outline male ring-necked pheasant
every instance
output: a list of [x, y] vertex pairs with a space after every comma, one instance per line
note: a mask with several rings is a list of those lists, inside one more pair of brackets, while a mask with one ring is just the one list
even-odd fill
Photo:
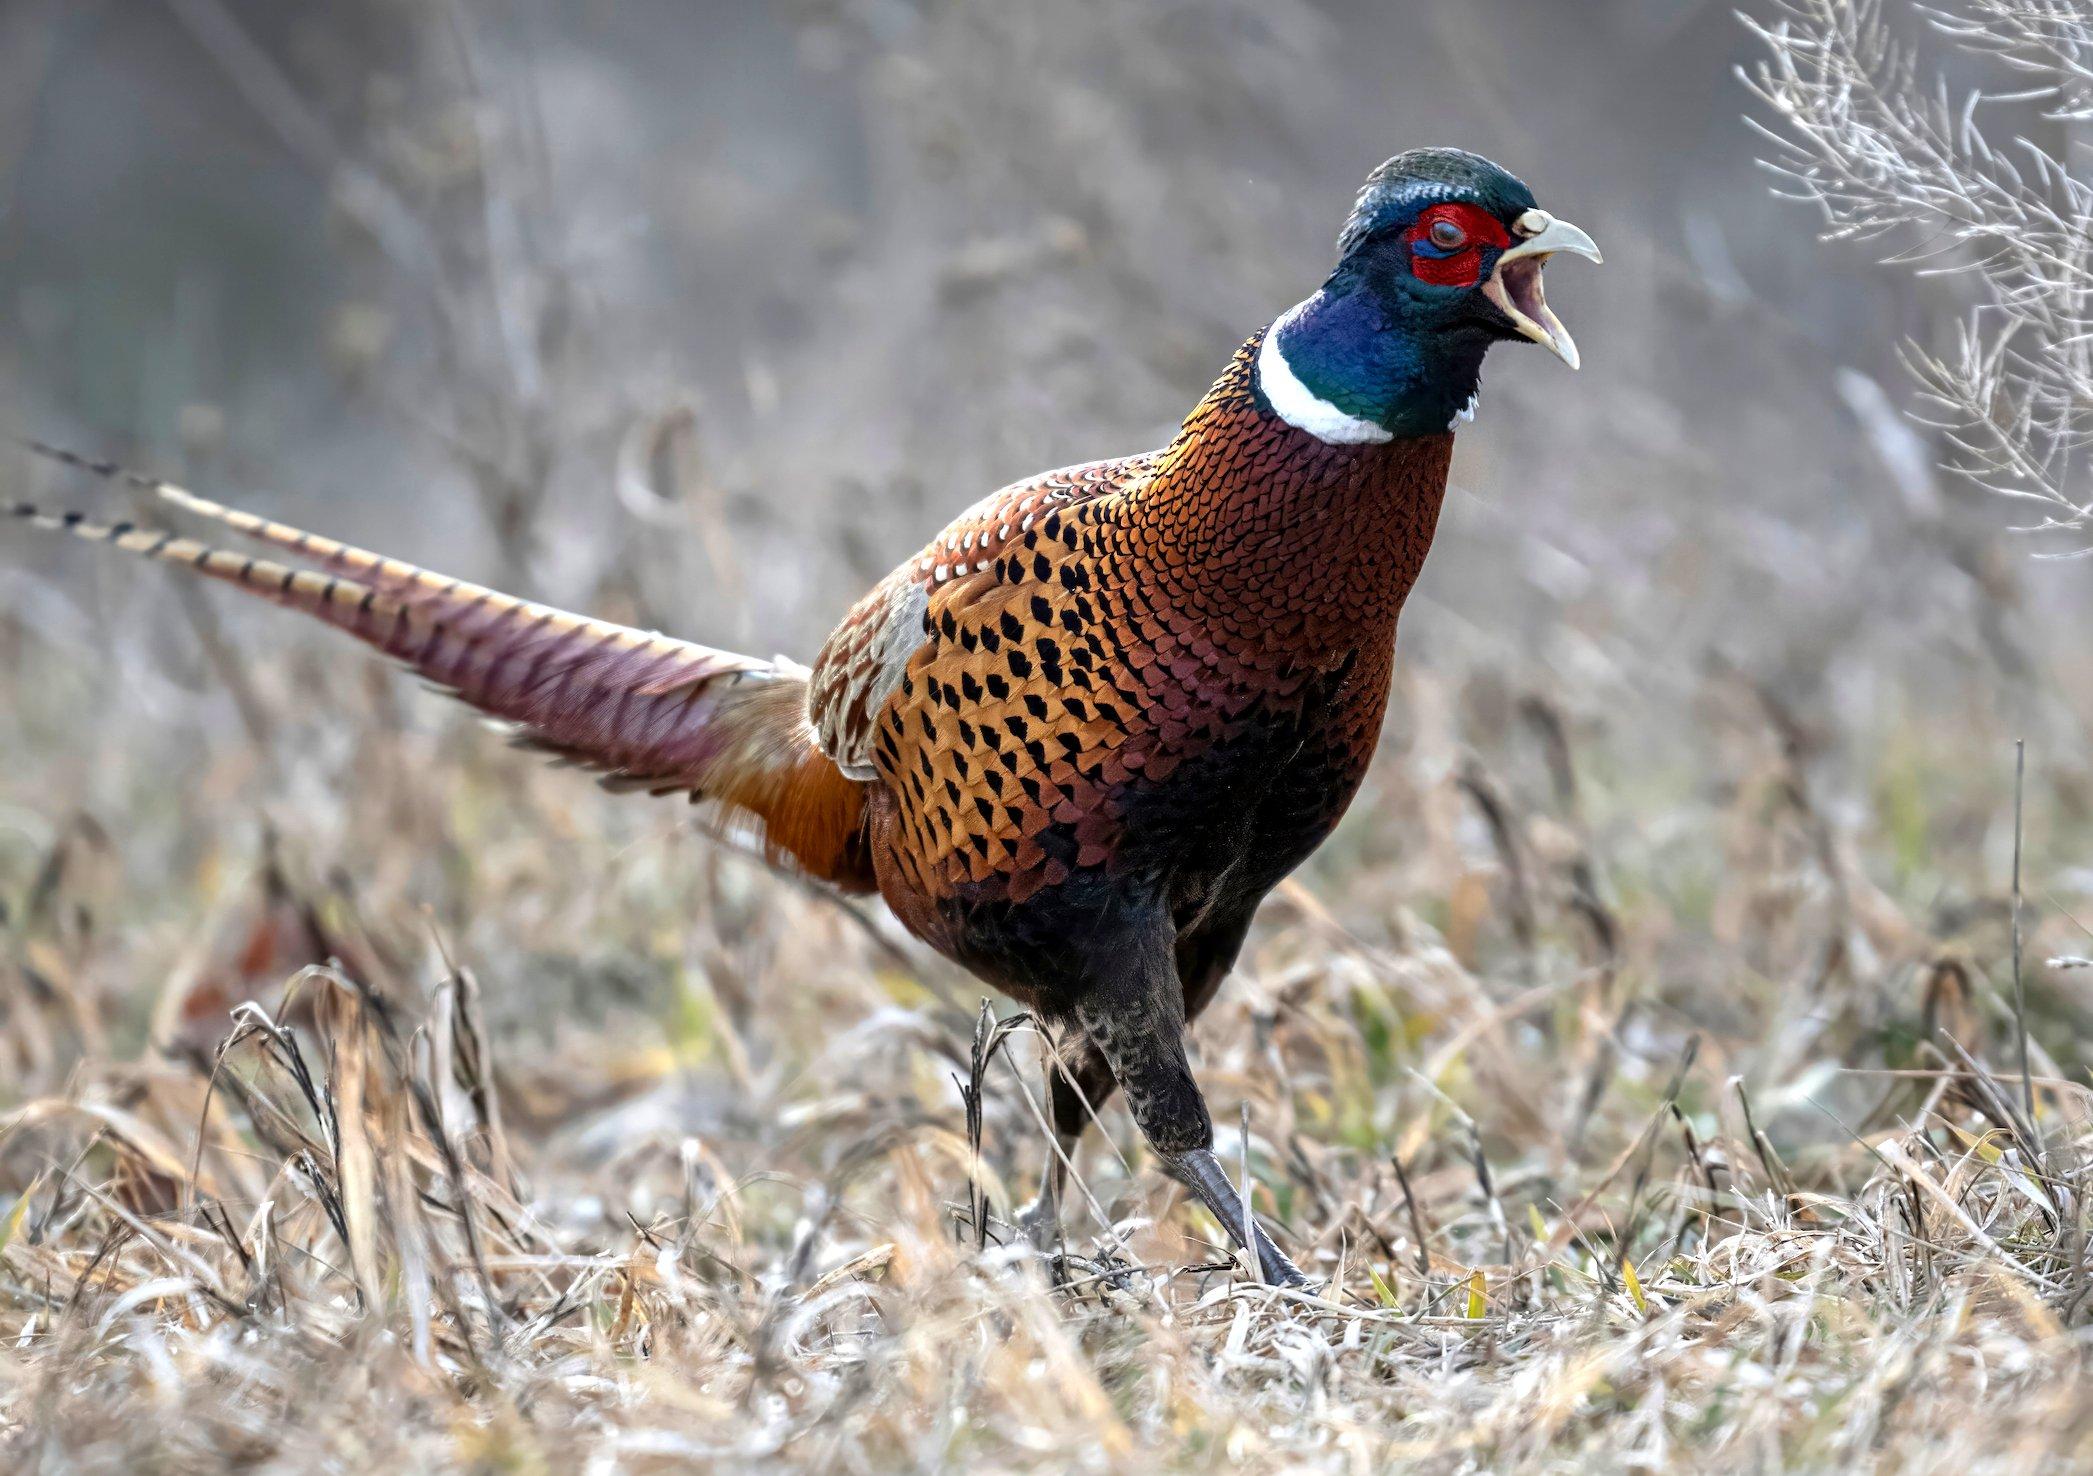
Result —
[[[1476, 154], [1438, 148], [1401, 154], [1371, 173], [1339, 238], [1339, 262], [1320, 290], [1249, 339], [1164, 449], [1050, 472], [1004, 488], [971, 508], [849, 611], [810, 671], [581, 617], [430, 573], [141, 479], [169, 503], [276, 547], [304, 568], [210, 548], [174, 533], [15, 506], [20, 518], [194, 569], [344, 629], [618, 788], [687, 792], [757, 826], [771, 854], [847, 892], [879, 892], [910, 931], [1053, 1023], [1063, 1041], [1051, 1109], [1065, 1151], [1116, 1085], [1167, 1171], [1187, 1185], [1275, 1282], [1302, 1276], [1245, 1212], [1213, 1153], [1210, 1115], [1188, 1065], [1183, 1034], [1233, 963], [1259, 901], [1328, 835], [1355, 792], [1375, 746], [1389, 689], [1398, 614], [1432, 541], [1457, 423], [1472, 416], [1482, 358], [1493, 342], [1530, 338], [1576, 366], [1577, 350], [1541, 294], [1541, 265], [1559, 250], [1600, 258], [1589, 236], [1540, 209], [1525, 184]], [[1025, 1221], [1036, 1237], [1055, 1227], [1063, 1152]]]

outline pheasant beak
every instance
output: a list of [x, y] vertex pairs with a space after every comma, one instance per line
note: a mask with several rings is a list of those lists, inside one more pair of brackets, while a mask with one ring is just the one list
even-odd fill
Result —
[[1482, 287], [1484, 295], [1506, 315], [1519, 333], [1552, 349], [1573, 371], [1580, 366], [1580, 355], [1571, 334], [1546, 303], [1541, 280], [1542, 268], [1554, 252], [1565, 251], [1585, 256], [1597, 264], [1604, 259], [1588, 233], [1541, 210], [1527, 210], [1514, 224], [1514, 231], [1521, 239], [1501, 253], [1492, 274]]

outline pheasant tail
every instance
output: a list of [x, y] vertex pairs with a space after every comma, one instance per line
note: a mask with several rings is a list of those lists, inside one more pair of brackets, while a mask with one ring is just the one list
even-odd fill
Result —
[[345, 631], [408, 666], [438, 687], [517, 729], [519, 743], [600, 773], [607, 788], [685, 793], [754, 828], [767, 855], [849, 891], [871, 891], [875, 885], [865, 837], [865, 785], [847, 777], [820, 751], [806, 716], [806, 671], [788, 662], [760, 660], [573, 614], [447, 577], [209, 501], [169, 484], [48, 448], [35, 448], [70, 464], [146, 488], [175, 506], [274, 547], [307, 567], [240, 554], [161, 530], [15, 504], [11, 511], [27, 522], [201, 573]]

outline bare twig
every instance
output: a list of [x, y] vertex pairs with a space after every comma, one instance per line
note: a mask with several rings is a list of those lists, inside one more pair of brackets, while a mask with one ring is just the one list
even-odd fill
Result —
[[1974, 292], [1976, 303], [1941, 325], [1947, 348], [1912, 343], [1905, 354], [1922, 391], [1918, 416], [1942, 437], [1947, 464], [1980, 488], [2028, 506], [2024, 531], [2084, 533], [2093, 523], [2093, 505], [2083, 481], [2093, 425], [2093, 184], [2084, 174], [2084, 153], [2046, 148], [2025, 127], [2037, 119], [2067, 129], [2093, 118], [2087, 59], [2093, 56], [2093, 11], [2067, 0], [1958, 0], [1901, 7], [1961, 55], [1958, 72], [1988, 62], [2002, 75], [1956, 95], [1878, 0], [1783, 0], [1770, 21], [1746, 19], [1769, 53], [1744, 79], [1771, 116], [1753, 123], [1767, 143], [1778, 192], [1813, 205], [1825, 216], [1828, 238], [1869, 243], [1923, 275], [1951, 275]]

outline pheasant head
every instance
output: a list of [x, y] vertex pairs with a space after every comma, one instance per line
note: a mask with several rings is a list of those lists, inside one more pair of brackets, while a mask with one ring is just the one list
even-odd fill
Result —
[[1370, 175], [1339, 238], [1339, 262], [1318, 292], [1283, 315], [1266, 335], [1258, 357], [1258, 388], [1275, 414], [1328, 442], [1371, 442], [1442, 433], [1472, 414], [1482, 359], [1495, 342], [1529, 340], [1546, 345], [1574, 369], [1580, 360], [1573, 338], [1544, 300], [1542, 266], [1557, 251], [1600, 260], [1600, 252], [1587, 233], [1540, 208], [1526, 184], [1473, 152], [1437, 148], [1410, 151], [1390, 159]]

